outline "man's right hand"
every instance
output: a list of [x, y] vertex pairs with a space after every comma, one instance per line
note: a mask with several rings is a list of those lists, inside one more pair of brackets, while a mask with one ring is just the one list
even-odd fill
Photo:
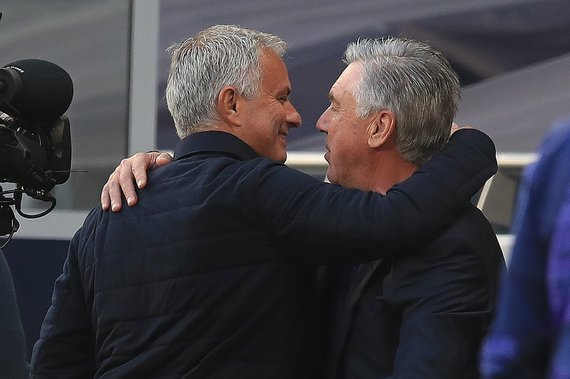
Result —
[[451, 129], [451, 133], [450, 134], [452, 135], [459, 130], [464, 129], [473, 129], [474, 127], [470, 125], [463, 125], [461, 126], [454, 122], [453, 121]]
[[148, 170], [162, 166], [171, 162], [173, 158], [170, 154], [157, 152], [148, 152], [146, 153], [138, 153], [129, 158], [123, 159], [119, 165], [110, 176], [101, 193], [101, 205], [103, 210], [106, 211], [110, 209], [114, 212], [119, 212], [122, 206], [121, 195], [124, 195], [129, 206], [134, 206], [138, 199], [136, 194], [135, 185], [140, 189], [145, 187], [147, 183], [147, 172]]

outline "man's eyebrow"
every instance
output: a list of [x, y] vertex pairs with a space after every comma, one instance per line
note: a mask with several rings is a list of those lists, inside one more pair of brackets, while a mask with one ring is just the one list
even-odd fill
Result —
[[290, 96], [292, 92], [292, 88], [291, 87], [288, 87], [284, 88], [277, 93], [282, 94], [283, 94], [288, 97]]
[[331, 90], [330, 92], [329, 90], [328, 97], [331, 102], [336, 102], [335, 99], [334, 95]]

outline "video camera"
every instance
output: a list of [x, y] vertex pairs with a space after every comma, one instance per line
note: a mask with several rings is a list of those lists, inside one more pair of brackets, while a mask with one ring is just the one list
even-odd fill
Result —
[[[0, 186], [0, 235], [9, 235], [8, 240], [17, 231], [19, 224], [10, 208], [12, 204], [22, 217], [33, 218], [44, 216], [55, 207], [56, 200], [49, 192], [55, 185], [65, 183], [70, 176], [71, 156], [71, 147], [70, 124], [68, 118], [63, 115], [70, 105], [73, 94], [73, 83], [67, 72], [55, 64], [40, 59], [25, 59], [10, 63], [0, 68], [0, 182], [9, 182], [16, 183], [16, 190], [3, 191]], [[24, 193], [32, 198], [52, 203], [46, 211], [33, 215], [26, 214], [21, 211], [21, 200]], [[12, 198], [8, 198], [3, 195], [13, 194]]]

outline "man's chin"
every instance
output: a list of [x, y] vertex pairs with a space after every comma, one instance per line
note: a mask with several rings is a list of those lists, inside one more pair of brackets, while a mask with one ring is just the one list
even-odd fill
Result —
[[329, 168], [326, 173], [325, 176], [325, 181], [326, 181], [332, 184], [338, 184], [337, 180], [334, 175], [334, 173], [331, 173]]
[[285, 163], [285, 162], [287, 158], [287, 153], [286, 151], [281, 154], [275, 154], [277, 155], [273, 157], [274, 160], [281, 163]]

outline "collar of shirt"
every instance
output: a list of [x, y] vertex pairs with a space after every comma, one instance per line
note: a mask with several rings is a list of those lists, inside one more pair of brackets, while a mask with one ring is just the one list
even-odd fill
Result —
[[177, 160], [194, 155], [203, 154], [230, 155], [240, 160], [247, 160], [260, 157], [252, 148], [239, 138], [229, 133], [220, 131], [205, 131], [191, 134], [180, 141], [175, 148], [174, 159]]

